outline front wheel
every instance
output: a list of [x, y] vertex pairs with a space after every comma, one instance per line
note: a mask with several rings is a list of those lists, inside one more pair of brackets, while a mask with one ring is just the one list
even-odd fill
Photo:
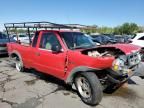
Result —
[[96, 105], [100, 103], [102, 99], [103, 94], [101, 85], [99, 80], [95, 74], [91, 72], [85, 72], [78, 74], [75, 78], [75, 85], [81, 98], [84, 103], [94, 106], [92, 105]]

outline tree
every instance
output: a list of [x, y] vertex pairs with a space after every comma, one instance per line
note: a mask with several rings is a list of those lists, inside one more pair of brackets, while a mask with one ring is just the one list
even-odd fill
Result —
[[139, 33], [144, 32], [144, 27], [143, 26], [139, 26], [138, 34]]
[[114, 28], [114, 30], [113, 34], [121, 34], [120, 26], [118, 26]]
[[98, 33], [107, 34], [112, 34], [113, 32], [113, 28], [109, 27], [98, 27], [97, 30]]
[[137, 32], [138, 32], [139, 28], [137, 24], [133, 23], [125, 23], [120, 26], [114, 28], [114, 34], [118, 34], [122, 35], [123, 34], [127, 34], [128, 35], [133, 34]]

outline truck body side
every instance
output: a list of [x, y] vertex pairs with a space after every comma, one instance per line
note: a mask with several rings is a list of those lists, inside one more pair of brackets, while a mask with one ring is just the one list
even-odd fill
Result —
[[[41, 31], [37, 33], [36, 33], [35, 37], [33, 40], [32, 45], [23, 45], [16, 43], [10, 43], [6, 46], [8, 46], [8, 51], [9, 55], [17, 54], [17, 55], [21, 56], [23, 63], [26, 68], [33, 68], [37, 70], [54, 76], [63, 80], [66, 80], [70, 73], [72, 71], [76, 68], [81, 67], [85, 67], [98, 70], [102, 70], [102, 69], [111, 67], [114, 57], [99, 57], [94, 59], [91, 57], [88, 58], [86, 55], [80, 55], [82, 54], [78, 51], [73, 51], [68, 49], [65, 45], [58, 32], [59, 31]], [[40, 48], [39, 49], [41, 38], [43, 33], [45, 33], [48, 32], [55, 34], [55, 35], [60, 43], [61, 46], [63, 51], [60, 53], [53, 53], [52, 51]], [[97, 64], [95, 64], [95, 61], [97, 61]]]

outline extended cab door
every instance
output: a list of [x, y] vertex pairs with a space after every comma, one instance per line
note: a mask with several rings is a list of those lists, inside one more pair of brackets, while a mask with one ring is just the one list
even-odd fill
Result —
[[[60, 43], [61, 39], [57, 37], [60, 36], [55, 32], [51, 32], [45, 31], [47, 32], [41, 32], [39, 36], [40, 36], [39, 45], [38, 44], [36, 51], [35, 49], [34, 57], [35, 55], [34, 59], [35, 58], [33, 62], [35, 62], [34, 65], [35, 63], [35, 68], [40, 71], [50, 74], [59, 78], [63, 78], [64, 76], [65, 65], [66, 57], [66, 51], [65, 53], [63, 46], [62, 48], [62, 43]], [[53, 49], [51, 49], [53, 45], [59, 46], [61, 48], [61, 52], [56, 53], [51, 50]]]

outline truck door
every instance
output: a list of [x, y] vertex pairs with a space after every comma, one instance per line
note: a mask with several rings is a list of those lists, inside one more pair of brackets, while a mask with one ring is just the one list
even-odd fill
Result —
[[[60, 45], [60, 40], [59, 40], [57, 35], [55, 34], [57, 33], [51, 32], [41, 32], [39, 36], [40, 36], [39, 45], [38, 45], [36, 50], [35, 51], [35, 60], [34, 60], [36, 68], [35, 66], [35, 68], [40, 71], [50, 74], [59, 78], [62, 78], [64, 75], [65, 65], [66, 53], [63, 49], [61, 43]], [[62, 51], [58, 53], [54, 53], [51, 49], [53, 45], [59, 46], [60, 47]]]

